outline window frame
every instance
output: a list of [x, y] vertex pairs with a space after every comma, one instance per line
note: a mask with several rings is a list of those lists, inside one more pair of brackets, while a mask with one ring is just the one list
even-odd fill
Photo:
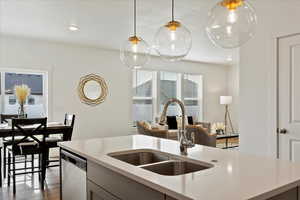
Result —
[[[182, 82], [183, 84], [184, 82], [184, 75], [199, 76], [200, 80], [199, 79], [200, 87], [198, 89], [198, 97], [191, 98], [189, 97], [183, 97], [183, 92], [182, 93], [182, 101], [184, 102], [186, 100], [194, 100], [198, 101], [198, 103], [201, 109], [200, 108], [199, 116], [196, 117], [198, 117], [198, 121], [203, 121], [204, 117], [203, 104], [204, 86], [204, 78], [203, 74], [193, 73], [182, 73]], [[184, 86], [182, 83], [182, 87], [184, 87]], [[183, 91], [183, 89], [181, 90]]]
[[[204, 81], [203, 74], [199, 73], [188, 73], [172, 71], [162, 70], [143, 69], [145, 68], [141, 69], [134, 69], [131, 74], [133, 76], [136, 71], [149, 71], [153, 73], [152, 86], [152, 97], [136, 97], [132, 95], [132, 104], [130, 105], [133, 105], [134, 100], [152, 100], [153, 107], [152, 112], [152, 122], [155, 122], [155, 118], [158, 117], [159, 113], [161, 113], [160, 102], [160, 78], [161, 72], [177, 73], [176, 87], [177, 91], [176, 95], [178, 99], [182, 101], [187, 100], [197, 100], [200, 107], [199, 116], [197, 116], [199, 121], [203, 121], [203, 101], [204, 85]], [[183, 97], [184, 83], [184, 75], [192, 75], [199, 76], [200, 80], [199, 79], [200, 86], [198, 90], [198, 97], [196, 98], [185, 98]], [[133, 115], [133, 111], [131, 108], [131, 118]], [[132, 89], [133, 87], [133, 83], [132, 81], [131, 88]], [[131, 120], [133, 124], [135, 123], [132, 118], [132, 120]], [[131, 80], [133, 81], [133, 77]]]
[[133, 117], [133, 111], [132, 107], [134, 103], [134, 100], [152, 100], [152, 122], [154, 118], [155, 120], [155, 116], [154, 114], [156, 111], [155, 105], [157, 104], [156, 91], [156, 84], [155, 84], [157, 77], [157, 72], [152, 70], [146, 69], [133, 69], [131, 75], [132, 75], [131, 82], [132, 80], [131, 87], [131, 91], [133, 88], [133, 76], [136, 76], [138, 70], [139, 71], [144, 71], [151, 72], [152, 74], [152, 97], [148, 97], [134, 96], [133, 92], [132, 94], [131, 103], [131, 122], [135, 127], [135, 122], [132, 117]]

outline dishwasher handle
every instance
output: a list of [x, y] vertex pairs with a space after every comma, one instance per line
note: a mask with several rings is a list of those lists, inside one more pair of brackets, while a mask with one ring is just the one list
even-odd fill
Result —
[[61, 150], [61, 159], [67, 162], [71, 163], [81, 169], [85, 171], [87, 170], [87, 161], [84, 159], [80, 157], [79, 156], [72, 153], [68, 152], [64, 150]]

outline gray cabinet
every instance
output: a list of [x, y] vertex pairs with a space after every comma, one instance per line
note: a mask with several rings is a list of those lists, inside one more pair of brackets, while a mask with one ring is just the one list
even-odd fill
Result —
[[[87, 173], [88, 183], [87, 181], [88, 200], [151, 200], [177, 200], [165, 194], [164, 194], [144, 185], [111, 170], [102, 166], [92, 162], [88, 162], [87, 167]], [[274, 200], [300, 200], [298, 197], [298, 188], [294, 188], [290, 190], [282, 193], [271, 198], [267, 197], [261, 199]]]
[[88, 200], [121, 200], [106, 191], [97, 185], [90, 181], [88, 181], [87, 184], [87, 189], [88, 195], [87, 193]]
[[177, 200], [171, 197], [166, 195], [165, 199], [168, 200]]
[[[89, 180], [96, 184], [107, 192], [115, 196], [120, 199], [125, 200], [165, 200], [165, 194], [161, 193], [135, 181], [122, 175], [95, 163], [91, 162], [88, 162], [87, 176]], [[91, 200], [96, 200], [94, 199], [88, 199]]]
[[299, 190], [298, 186], [297, 188], [292, 189], [278, 195], [268, 199], [269, 200], [299, 200], [298, 195], [298, 188]]

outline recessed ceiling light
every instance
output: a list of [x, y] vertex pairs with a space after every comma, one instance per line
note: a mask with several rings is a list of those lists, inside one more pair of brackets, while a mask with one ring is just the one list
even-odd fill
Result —
[[229, 56], [228, 58], [227, 56], [227, 61], [231, 62], [233, 60], [231, 56]]
[[79, 29], [79, 27], [73, 24], [72, 24], [67, 28], [71, 31], [78, 31]]

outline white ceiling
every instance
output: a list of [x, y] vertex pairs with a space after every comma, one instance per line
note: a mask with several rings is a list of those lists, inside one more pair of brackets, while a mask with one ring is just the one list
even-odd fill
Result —
[[[5, 34], [10, 34], [52, 40], [75, 43], [86, 45], [98, 46], [102, 48], [113, 49], [119, 50], [121, 44], [131, 34], [132, 28], [132, 6], [133, 0], [0, 0], [0, 8], [1, 32]], [[218, 0], [177, 0], [175, 3], [175, 17], [184, 24], [192, 32], [193, 42], [193, 47], [187, 58], [189, 60], [218, 63], [228, 63], [227, 58], [232, 56], [236, 59], [236, 51], [222, 49], [213, 45], [206, 36], [205, 31], [205, 26], [208, 11]], [[158, 28], [166, 22], [170, 20], [170, 6], [171, 0], [137, 0], [138, 28], [138, 35], [142, 36], [149, 44], [152, 44], [154, 34]], [[67, 27], [73, 23], [80, 27], [79, 32], [70, 32]]]

